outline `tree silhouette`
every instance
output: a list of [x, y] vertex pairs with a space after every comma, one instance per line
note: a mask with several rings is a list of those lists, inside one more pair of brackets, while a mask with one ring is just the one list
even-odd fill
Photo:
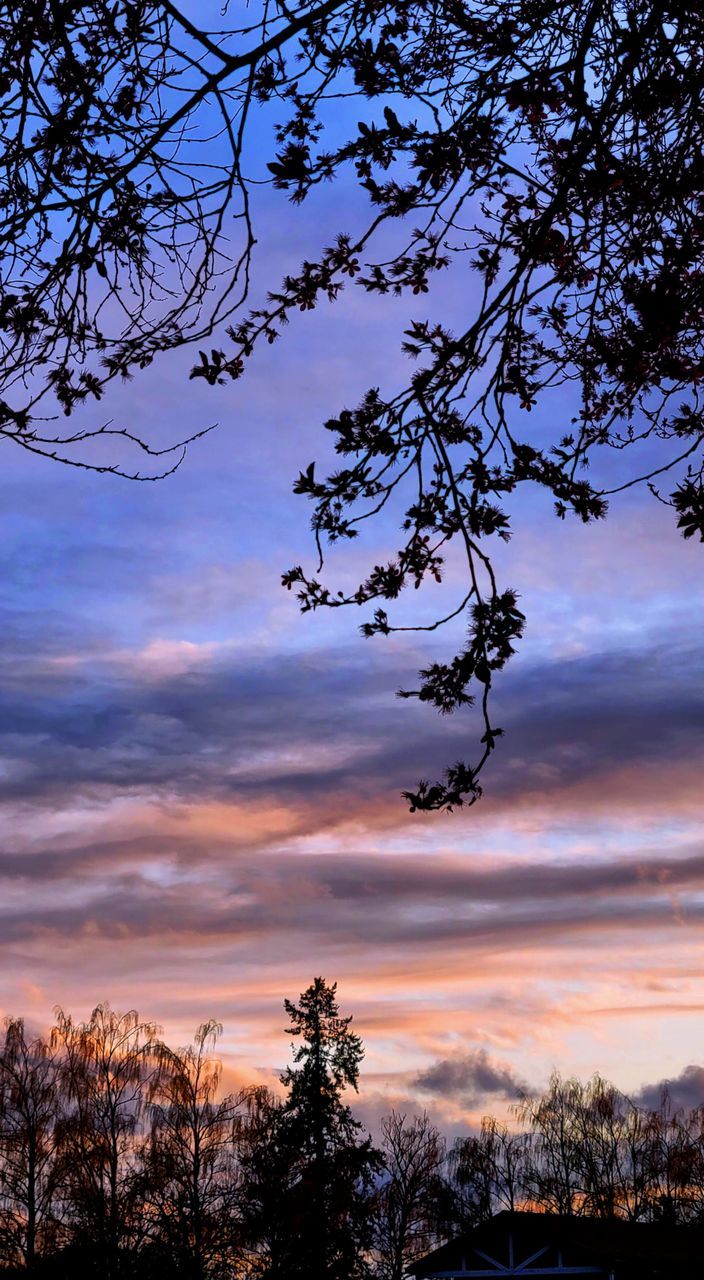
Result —
[[238, 1189], [238, 1142], [240, 1127], [240, 1099], [230, 1094], [219, 1097], [221, 1066], [209, 1057], [223, 1028], [213, 1020], [198, 1027], [193, 1045], [181, 1050], [160, 1049], [160, 1068], [152, 1084], [150, 1109], [151, 1130], [145, 1153], [145, 1193], [156, 1236], [166, 1251], [175, 1275], [190, 1280], [232, 1276], [238, 1249], [237, 1203]]
[[335, 986], [318, 977], [295, 1003], [286, 1000], [295, 1060], [282, 1077], [284, 1097], [257, 1086], [234, 1096], [221, 1091], [219, 1063], [212, 1058], [219, 1024], [206, 1021], [187, 1048], [172, 1049], [157, 1038], [157, 1028], [132, 1010], [121, 1014], [102, 1003], [84, 1024], [59, 1011], [51, 1040], [28, 1036], [21, 1018], [8, 1019], [0, 1059], [0, 1275], [4, 1280], [85, 1278], [225, 1280], [401, 1280], [416, 1257], [509, 1207], [593, 1219], [704, 1226], [704, 1102], [687, 1110], [675, 1106], [665, 1088], [656, 1106], [639, 1105], [597, 1074], [586, 1082], [553, 1075], [546, 1090], [517, 1103], [511, 1127], [491, 1117], [449, 1147], [425, 1114], [413, 1117], [393, 1112], [381, 1122], [382, 1148], [375, 1149], [344, 1100], [345, 1088], [356, 1089], [363, 1049], [348, 1017], [339, 1014]]
[[372, 1178], [381, 1166], [381, 1158], [343, 1100], [343, 1091], [349, 1087], [356, 1091], [363, 1052], [361, 1040], [350, 1028], [351, 1016], [340, 1017], [336, 994], [336, 983], [329, 985], [320, 976], [301, 994], [298, 1005], [287, 999], [284, 1003], [290, 1022], [288, 1033], [296, 1038], [292, 1064], [281, 1077], [288, 1093], [277, 1116], [278, 1137], [296, 1173], [289, 1187], [289, 1227], [287, 1255], [281, 1274], [309, 1280], [352, 1280], [364, 1274], [364, 1253], [371, 1242], [370, 1189]]
[[58, 1234], [56, 1215], [57, 1165], [54, 1141], [54, 1130], [60, 1103], [57, 1059], [49, 1044], [39, 1036], [28, 1041], [23, 1019], [6, 1019], [4, 1043], [0, 1055], [0, 1258], [31, 1272], [38, 1257], [55, 1246]]
[[147, 1105], [150, 1085], [159, 1066], [158, 1027], [141, 1019], [135, 1009], [120, 1015], [103, 1003], [97, 1006], [86, 1023], [76, 1023], [59, 1008], [51, 1043], [59, 1057], [64, 1108], [58, 1137], [62, 1171], [62, 1192], [74, 1242], [90, 1257], [106, 1280], [115, 1280], [125, 1271], [126, 1261], [143, 1241], [145, 1228], [137, 1138]]
[[239, 1148], [241, 1175], [239, 1204], [241, 1229], [244, 1248], [242, 1273], [246, 1280], [283, 1280], [291, 1253], [293, 1222], [292, 1207], [299, 1171], [295, 1153], [291, 1152], [281, 1120], [281, 1100], [265, 1088], [257, 1088], [249, 1092]]
[[384, 1163], [384, 1178], [377, 1192], [374, 1220], [374, 1245], [375, 1273], [382, 1280], [404, 1280], [411, 1263], [421, 1257], [442, 1241], [442, 1230], [447, 1224], [446, 1208], [448, 1193], [444, 1168], [446, 1157], [445, 1142], [426, 1114], [409, 1119], [406, 1115], [394, 1111], [382, 1121], [382, 1152]]
[[[403, 348], [418, 365], [404, 387], [371, 388], [356, 407], [340, 409], [326, 422], [345, 464], [324, 480], [308, 465], [294, 487], [314, 502], [313, 524], [322, 566], [324, 543], [350, 539], [384, 508], [399, 511], [403, 542], [390, 562], [375, 564], [353, 592], [337, 592], [297, 565], [283, 576], [304, 609], [371, 605], [365, 635], [386, 635], [398, 628], [386, 609], [405, 587], [441, 580], [454, 545], [466, 563], [465, 588], [425, 630], [462, 618], [470, 630], [452, 657], [423, 667], [418, 688], [401, 691], [445, 712], [478, 702], [481, 743], [474, 762], [453, 764], [441, 780], [405, 793], [415, 810], [471, 805], [481, 793], [479, 774], [501, 734], [490, 713], [489, 691], [522, 636], [524, 621], [515, 589], [498, 582], [490, 556], [491, 539], [509, 538], [512, 498], [527, 485], [547, 491], [560, 518], [600, 519], [611, 497], [639, 483], [671, 506], [683, 536], [704, 538], [704, 428], [700, 384], [704, 372], [703, 165], [703, 17], [695, 2], [575, 0], [449, 0], [333, 0], [254, 6], [244, 23], [207, 31], [178, 0], [94, 0], [89, 5], [21, 0], [1, 14], [0, 433], [25, 449], [77, 465], [146, 477], [126, 464], [88, 452], [96, 438], [161, 453], [118, 424], [55, 432], [45, 421], [101, 397], [108, 382], [145, 367], [160, 353], [191, 341], [204, 344], [191, 376], [215, 385], [240, 376], [254, 348], [276, 340], [292, 312], [309, 310], [353, 280], [373, 298], [401, 294], [424, 313], [409, 316]], [[371, 210], [366, 227], [341, 232], [250, 312], [245, 312], [255, 263], [250, 184], [261, 181], [261, 124], [277, 113], [267, 177], [298, 204], [322, 183], [351, 172]], [[465, 310], [455, 327], [426, 314], [425, 293], [442, 270], [454, 273]], [[338, 104], [356, 96], [363, 119], [340, 138], [349, 116]], [[179, 464], [181, 445], [169, 449], [156, 474]], [[228, 318], [231, 343], [206, 341]]]
[[456, 1141], [450, 1149], [448, 1162], [452, 1189], [454, 1193], [453, 1215], [459, 1231], [484, 1220], [499, 1210], [513, 1211], [520, 1208], [526, 1197], [531, 1146], [526, 1134], [513, 1132], [492, 1117], [483, 1117], [479, 1133]]

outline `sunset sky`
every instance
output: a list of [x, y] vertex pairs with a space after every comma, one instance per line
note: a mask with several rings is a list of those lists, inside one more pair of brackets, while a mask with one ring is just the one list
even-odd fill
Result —
[[[217, 420], [220, 428], [194, 446], [179, 474], [156, 485], [131, 484], [26, 458], [4, 441], [0, 650], [2, 850], [0, 1006], [46, 1028], [57, 1003], [83, 1018], [98, 1000], [137, 1008], [181, 1044], [206, 1017], [220, 1018], [229, 1080], [272, 1080], [288, 1059], [282, 1003], [319, 974], [339, 982], [340, 999], [367, 1045], [360, 1106], [369, 1123], [394, 1101], [425, 1108], [451, 1133], [488, 1111], [503, 1111], [519, 1089], [541, 1087], [553, 1068], [586, 1076], [597, 1069], [634, 1094], [666, 1077], [677, 1081], [676, 1096], [693, 1102], [704, 1056], [704, 943], [702, 551], [678, 536], [672, 516], [646, 494], [626, 497], [599, 528], [556, 523], [546, 498], [526, 497], [516, 506], [513, 542], [498, 555], [501, 581], [518, 589], [528, 621], [525, 640], [497, 695], [506, 738], [484, 779], [487, 795], [477, 808], [452, 815], [409, 815], [398, 792], [473, 750], [472, 716], [445, 719], [394, 696], [431, 654], [452, 653], [455, 635], [364, 641], [356, 628], [366, 615], [300, 616], [278, 582], [283, 569], [312, 558], [306, 503], [290, 494], [296, 472], [331, 448], [320, 422], [374, 384], [392, 389], [406, 373], [399, 340], [406, 317], [458, 313], [472, 301], [461, 273], [423, 302], [371, 302], [354, 289], [337, 306], [298, 318], [280, 345], [258, 355], [242, 383], [214, 390], [188, 380], [189, 354], [169, 358], [86, 413], [86, 421], [128, 425], [152, 440], [171, 440]], [[323, 193], [314, 209], [293, 212], [281, 196], [261, 195], [259, 260], [268, 283], [353, 217], [344, 188]], [[391, 517], [358, 547], [330, 558], [330, 581], [345, 586], [393, 549], [397, 534]], [[424, 617], [436, 604], [432, 592], [418, 603]]]

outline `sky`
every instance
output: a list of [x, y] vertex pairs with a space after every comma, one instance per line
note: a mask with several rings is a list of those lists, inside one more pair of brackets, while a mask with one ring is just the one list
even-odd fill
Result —
[[[188, 380], [189, 353], [170, 356], [84, 413], [163, 442], [216, 422], [176, 475], [153, 486], [73, 470], [23, 455], [4, 440], [0, 525], [0, 1010], [46, 1029], [58, 1004], [82, 1019], [100, 999], [158, 1021], [172, 1043], [184, 1043], [207, 1017], [224, 1023], [220, 1047], [229, 1083], [273, 1082], [289, 1058], [283, 1006], [319, 974], [339, 983], [339, 1000], [366, 1044], [359, 1108], [369, 1125], [393, 1105], [427, 1110], [448, 1133], [463, 1132], [487, 1111], [502, 1114], [522, 1090], [543, 1088], [552, 1070], [584, 1077], [597, 1070], [634, 1095], [650, 1098], [664, 1078], [688, 1104], [704, 1097], [704, 846], [701, 821], [704, 711], [701, 549], [680, 539], [671, 515], [645, 494], [629, 494], [600, 526], [558, 525], [540, 495], [520, 501], [512, 543], [499, 554], [500, 579], [518, 590], [528, 622], [525, 638], [497, 693], [498, 718], [507, 735], [484, 777], [486, 796], [476, 808], [453, 814], [409, 814], [399, 792], [473, 749], [472, 716], [445, 718], [393, 696], [433, 654], [451, 653], [463, 626], [445, 636], [362, 640], [356, 613], [300, 617], [279, 576], [293, 563], [313, 564], [307, 504], [290, 493], [297, 472], [331, 448], [320, 423], [375, 384], [392, 389], [407, 372], [399, 347], [406, 318], [460, 312], [468, 297], [460, 276], [423, 302], [370, 301], [353, 289], [337, 305], [297, 319], [280, 344], [256, 355], [244, 381], [215, 390]], [[348, 192], [329, 190], [314, 209], [292, 210], [280, 195], [260, 195], [260, 278], [272, 281], [348, 218]], [[330, 558], [330, 580], [344, 587], [394, 546], [397, 533], [389, 519], [357, 546]]]

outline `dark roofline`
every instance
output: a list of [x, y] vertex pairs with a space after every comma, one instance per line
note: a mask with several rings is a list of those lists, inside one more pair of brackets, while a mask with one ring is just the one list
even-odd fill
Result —
[[569, 1216], [528, 1210], [516, 1211], [502, 1210], [476, 1227], [453, 1238], [409, 1266], [407, 1271], [414, 1276], [432, 1275], [435, 1266], [441, 1271], [450, 1268], [452, 1254], [472, 1248], [504, 1227], [523, 1228], [531, 1233], [544, 1229], [553, 1233], [557, 1242], [573, 1245], [591, 1255], [603, 1265], [639, 1258], [648, 1259], [652, 1257], [688, 1261], [694, 1247], [700, 1259], [704, 1254], [704, 1226], [699, 1224], [674, 1225], [655, 1222], [635, 1222], [619, 1218], [603, 1218], [573, 1215]]

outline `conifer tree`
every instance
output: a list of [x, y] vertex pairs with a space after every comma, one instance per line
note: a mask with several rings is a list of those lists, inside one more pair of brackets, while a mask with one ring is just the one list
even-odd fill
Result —
[[294, 1175], [290, 1181], [288, 1211], [290, 1227], [281, 1274], [292, 1280], [353, 1280], [366, 1274], [365, 1255], [371, 1239], [370, 1188], [375, 1174], [381, 1169], [381, 1157], [342, 1097], [345, 1088], [356, 1090], [364, 1051], [360, 1038], [350, 1029], [351, 1016], [340, 1017], [336, 994], [337, 986], [319, 977], [301, 994], [298, 1005], [286, 999], [285, 1008], [290, 1019], [289, 1034], [296, 1038], [292, 1064], [281, 1077], [289, 1093], [278, 1114], [278, 1140]]

